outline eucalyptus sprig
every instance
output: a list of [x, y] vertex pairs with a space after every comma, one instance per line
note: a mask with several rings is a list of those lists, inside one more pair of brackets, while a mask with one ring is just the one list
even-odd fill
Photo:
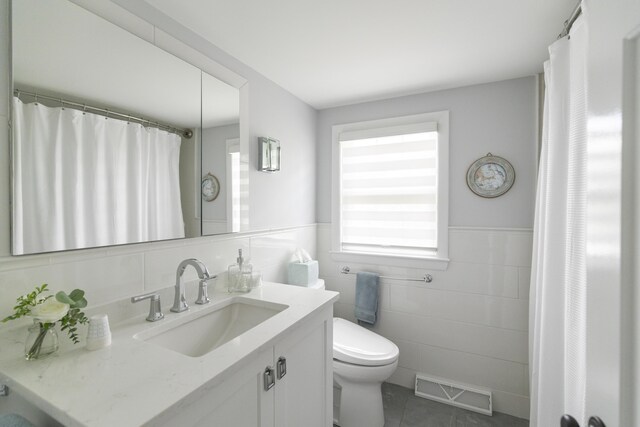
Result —
[[62, 326], [60, 330], [64, 331], [66, 330], [71, 340], [76, 344], [79, 342], [77, 331], [77, 324], [86, 324], [89, 320], [81, 310], [87, 306], [87, 301], [84, 297], [85, 292], [79, 289], [74, 289], [68, 296], [64, 291], [59, 291], [56, 295], [56, 299], [60, 302], [68, 304], [70, 308], [68, 312], [60, 321]]
[[48, 284], [44, 284], [40, 287], [35, 286], [35, 290], [25, 295], [18, 297], [16, 301], [17, 305], [13, 307], [15, 313], [2, 319], [2, 323], [5, 323], [11, 320], [15, 320], [22, 317], [30, 315], [33, 308], [38, 304], [43, 302], [47, 299], [52, 297], [52, 294], [45, 297], [39, 296], [44, 292], [48, 292]]

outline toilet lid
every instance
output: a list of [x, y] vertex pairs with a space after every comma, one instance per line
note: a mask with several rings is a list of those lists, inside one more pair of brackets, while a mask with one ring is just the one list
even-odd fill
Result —
[[333, 358], [343, 362], [366, 366], [379, 366], [393, 363], [398, 357], [399, 353], [399, 349], [394, 343], [383, 337], [360, 326], [341, 318], [333, 318]]

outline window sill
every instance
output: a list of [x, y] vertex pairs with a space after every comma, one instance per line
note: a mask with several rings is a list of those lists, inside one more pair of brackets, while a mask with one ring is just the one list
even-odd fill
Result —
[[360, 264], [377, 264], [398, 267], [443, 271], [447, 270], [450, 258], [427, 257], [412, 257], [374, 254], [368, 253], [363, 253], [336, 251], [330, 251], [332, 260], [340, 262], [350, 262]]

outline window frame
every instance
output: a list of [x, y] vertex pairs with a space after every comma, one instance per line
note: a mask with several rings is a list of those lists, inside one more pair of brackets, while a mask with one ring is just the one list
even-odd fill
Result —
[[[342, 124], [332, 126], [332, 192], [331, 255], [334, 260], [366, 264], [372, 262], [393, 266], [412, 268], [427, 268], [437, 270], [446, 270], [449, 261], [448, 254], [448, 221], [449, 199], [449, 110], [419, 114]], [[385, 128], [420, 124], [428, 122], [437, 122], [438, 143], [437, 204], [437, 248], [432, 255], [417, 257], [401, 255], [345, 251], [342, 249], [341, 234], [341, 202], [342, 198], [341, 189], [341, 181], [340, 134], [347, 132], [366, 131]]]

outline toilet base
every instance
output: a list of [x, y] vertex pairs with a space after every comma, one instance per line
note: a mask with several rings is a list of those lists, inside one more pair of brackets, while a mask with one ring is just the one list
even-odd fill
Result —
[[339, 413], [334, 417], [334, 421], [341, 427], [384, 427], [384, 417], [383, 404], [381, 390], [381, 384], [357, 384], [351, 383], [342, 388], [340, 394], [340, 404], [338, 409]]
[[340, 402], [337, 415], [334, 407], [334, 418], [338, 415], [337, 419], [339, 427], [384, 427], [384, 414], [381, 388], [382, 384], [395, 370], [397, 366], [397, 360], [390, 365], [370, 367], [363, 367], [339, 362], [334, 359], [334, 384], [340, 385]]

